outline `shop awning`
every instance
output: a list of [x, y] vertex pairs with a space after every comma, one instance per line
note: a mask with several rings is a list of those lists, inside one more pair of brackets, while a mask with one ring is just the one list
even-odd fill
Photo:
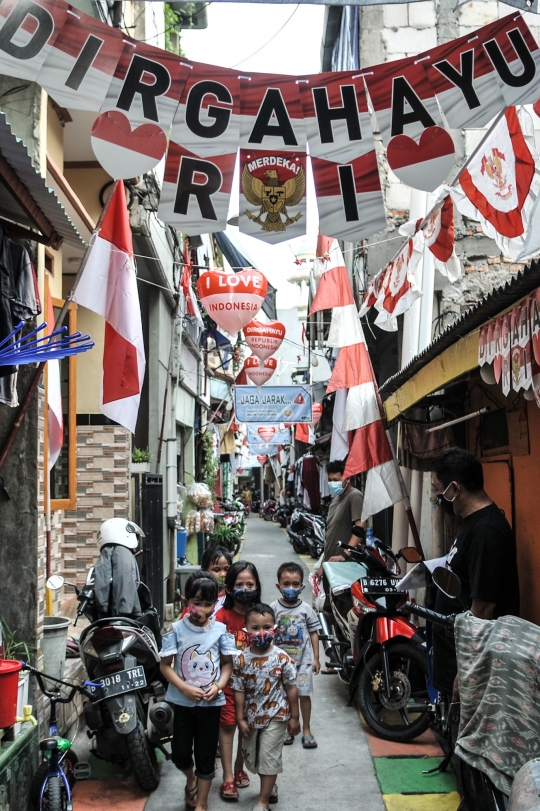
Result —
[[34, 166], [24, 143], [13, 133], [4, 113], [0, 112], [0, 221], [15, 238], [27, 238], [57, 248], [64, 242], [84, 248], [84, 241], [55, 194], [47, 185], [44, 179]]
[[407, 366], [384, 382], [380, 389], [381, 394], [388, 396], [384, 404], [388, 419], [392, 420], [426, 396], [442, 388], [450, 382], [478, 366], [478, 337], [480, 327], [489, 320], [501, 314], [540, 285], [540, 263], [535, 261], [511, 277], [505, 285], [495, 289], [469, 309], [422, 352], [413, 358]]

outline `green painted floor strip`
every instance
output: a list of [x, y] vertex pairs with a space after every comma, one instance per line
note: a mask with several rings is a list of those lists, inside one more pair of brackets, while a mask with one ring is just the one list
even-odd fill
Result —
[[456, 791], [456, 778], [454, 773], [450, 768], [446, 773], [438, 772], [428, 775], [422, 774], [423, 770], [428, 770], [434, 768], [441, 762], [443, 758], [374, 758], [374, 764], [376, 773], [381, 789], [382, 794], [386, 795], [393, 794], [430, 794], [447, 793]]

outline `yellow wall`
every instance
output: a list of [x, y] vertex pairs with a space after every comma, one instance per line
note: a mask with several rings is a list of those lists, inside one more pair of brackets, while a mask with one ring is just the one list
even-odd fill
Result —
[[66, 178], [77, 195], [88, 213], [96, 223], [101, 213], [101, 205], [99, 201], [99, 193], [102, 187], [111, 180], [110, 176], [101, 168], [96, 168], [74, 169], [66, 168], [64, 172]]
[[64, 128], [54, 108], [50, 98], [49, 97], [47, 112], [47, 152], [50, 156], [58, 168], [62, 171], [64, 160]]
[[77, 414], [85, 413], [100, 414], [100, 396], [102, 376], [102, 365], [104, 338], [104, 318], [78, 305], [77, 318], [77, 328], [84, 334], [89, 334], [96, 345], [93, 349], [78, 356], [77, 361]]

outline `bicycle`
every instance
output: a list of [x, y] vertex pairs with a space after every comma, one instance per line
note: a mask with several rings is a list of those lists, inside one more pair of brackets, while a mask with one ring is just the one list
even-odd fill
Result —
[[[85, 680], [82, 685], [74, 684], [50, 676], [21, 661], [22, 668], [35, 676], [40, 690], [50, 701], [49, 728], [49, 736], [40, 741], [39, 748], [42, 755], [42, 760], [33, 779], [30, 791], [30, 808], [34, 811], [73, 811], [72, 789], [76, 780], [89, 779], [91, 772], [90, 765], [85, 762], [79, 762], [75, 753], [71, 748], [71, 740], [58, 736], [57, 705], [70, 703], [77, 692], [89, 698], [93, 695], [87, 688], [96, 688], [102, 685]], [[67, 695], [62, 695], [59, 688], [49, 689], [44, 685], [44, 679], [71, 689]]]

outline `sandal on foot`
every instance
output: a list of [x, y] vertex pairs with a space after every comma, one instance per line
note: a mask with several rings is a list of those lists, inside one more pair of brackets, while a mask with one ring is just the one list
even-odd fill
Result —
[[198, 788], [197, 784], [191, 789], [185, 788], [185, 802], [186, 808], [191, 809], [195, 809], [197, 804], [197, 794]]
[[312, 734], [306, 736], [302, 736], [302, 745], [304, 749], [313, 749], [318, 747], [318, 743]]
[[236, 770], [234, 776], [234, 781], [237, 788], [243, 788], [249, 786], [250, 782], [250, 779], [247, 773], [243, 770]]
[[274, 785], [274, 787], [270, 796], [269, 800], [269, 804], [274, 804], [278, 803], [278, 789], [277, 785]]
[[284, 744], [285, 746], [292, 745], [294, 742], [294, 737], [290, 735], [285, 735], [284, 738]]
[[234, 781], [229, 781], [223, 783], [220, 788], [220, 795], [222, 799], [229, 801], [234, 801], [239, 800], [239, 794], [236, 786]]

